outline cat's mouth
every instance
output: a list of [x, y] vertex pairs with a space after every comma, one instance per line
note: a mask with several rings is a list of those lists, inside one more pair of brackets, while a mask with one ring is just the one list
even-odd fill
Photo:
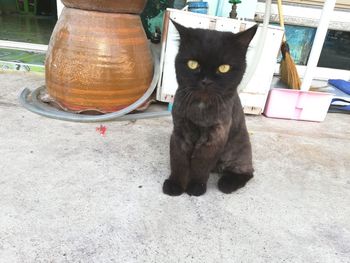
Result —
[[193, 92], [193, 98], [197, 101], [202, 102], [206, 102], [210, 101], [211, 97], [215, 94], [211, 94], [210, 90], [208, 89], [199, 89], [201, 90], [197, 90]]

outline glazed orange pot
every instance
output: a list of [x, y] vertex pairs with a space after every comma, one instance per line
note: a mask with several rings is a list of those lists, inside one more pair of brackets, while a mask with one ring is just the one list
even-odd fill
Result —
[[110, 112], [118, 110], [130, 105], [142, 96], [148, 88], [151, 82], [153, 74], [153, 64], [147, 39], [138, 15], [107, 13], [68, 8], [64, 8], [51, 37], [46, 59], [46, 85], [49, 95], [67, 109], [76, 111], [93, 110], [104, 112]]
[[146, 4], [147, 0], [62, 0], [63, 4], [67, 7], [82, 9], [87, 10], [92, 10], [106, 12], [123, 13], [127, 13], [140, 14], [143, 10]]

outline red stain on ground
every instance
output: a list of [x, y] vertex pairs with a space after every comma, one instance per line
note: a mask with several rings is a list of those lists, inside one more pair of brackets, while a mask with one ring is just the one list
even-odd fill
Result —
[[102, 125], [100, 125], [100, 126], [96, 128], [96, 131], [100, 133], [101, 136], [105, 136], [105, 135], [107, 128], [106, 126]]

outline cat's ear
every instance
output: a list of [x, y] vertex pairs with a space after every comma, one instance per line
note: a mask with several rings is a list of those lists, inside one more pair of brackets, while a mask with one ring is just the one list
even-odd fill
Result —
[[252, 27], [244, 31], [240, 32], [236, 34], [235, 35], [235, 39], [243, 46], [248, 47], [249, 44], [255, 35], [258, 27], [258, 24], [257, 24]]
[[182, 25], [176, 22], [172, 19], [170, 19], [173, 24], [179, 33], [180, 34], [180, 38], [184, 38], [187, 35], [188, 29]]

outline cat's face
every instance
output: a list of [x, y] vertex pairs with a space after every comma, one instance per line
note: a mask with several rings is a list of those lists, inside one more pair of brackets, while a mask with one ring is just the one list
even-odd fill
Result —
[[235, 34], [228, 32], [222, 32], [210, 30], [188, 28], [173, 22], [180, 35], [180, 45], [178, 54], [176, 58], [175, 65], [179, 89], [185, 89], [201, 96], [209, 96], [213, 95], [218, 96], [229, 96], [233, 93], [241, 81], [246, 67], [246, 54], [249, 43], [256, 33], [257, 25], [245, 31]]

